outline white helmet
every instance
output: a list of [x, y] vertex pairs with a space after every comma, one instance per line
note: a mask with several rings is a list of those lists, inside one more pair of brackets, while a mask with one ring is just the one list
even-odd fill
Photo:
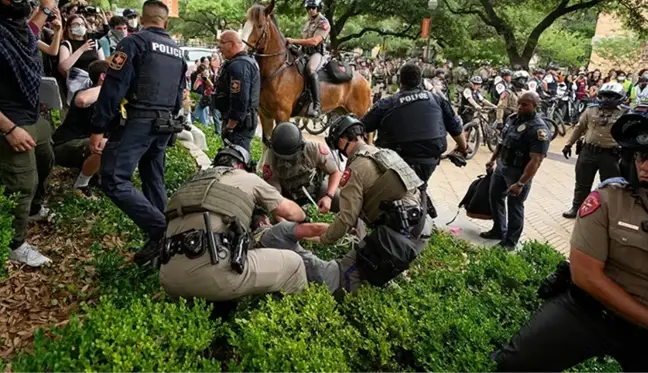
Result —
[[599, 90], [598, 94], [601, 98], [603, 96], [612, 98], [613, 99], [621, 99], [625, 98], [626, 94], [624, 87], [620, 83], [612, 82], [603, 84]]

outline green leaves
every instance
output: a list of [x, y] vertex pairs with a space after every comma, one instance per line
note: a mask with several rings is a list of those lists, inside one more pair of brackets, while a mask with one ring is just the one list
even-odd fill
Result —
[[6, 263], [8, 259], [9, 251], [9, 245], [13, 237], [13, 230], [12, 223], [14, 218], [13, 211], [16, 204], [14, 197], [5, 195], [5, 191], [4, 186], [0, 185], [0, 280], [6, 276]]

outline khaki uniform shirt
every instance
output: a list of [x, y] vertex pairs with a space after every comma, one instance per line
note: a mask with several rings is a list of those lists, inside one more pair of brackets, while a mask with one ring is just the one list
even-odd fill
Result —
[[307, 39], [317, 36], [321, 36], [323, 41], [327, 41], [326, 40], [330, 32], [330, 25], [328, 21], [322, 14], [318, 14], [318, 16], [309, 19], [302, 29], [302, 38]]
[[518, 97], [519, 93], [514, 92], [511, 90], [506, 90], [500, 95], [500, 99], [497, 106], [497, 121], [504, 121], [506, 113], [511, 114], [517, 112]]
[[627, 112], [629, 108], [624, 106], [620, 106], [615, 109], [603, 109], [598, 106], [592, 106], [587, 108], [581, 116], [577, 125], [571, 135], [567, 144], [572, 145], [584, 134], [585, 136], [585, 143], [604, 148], [615, 148], [617, 145], [610, 132], [612, 126], [616, 121], [621, 116]]
[[[420, 206], [420, 194], [417, 188], [407, 192], [402, 181], [396, 172], [389, 171], [390, 177], [385, 182], [383, 187], [372, 188], [378, 179], [382, 177], [383, 173], [376, 162], [370, 158], [362, 156], [356, 156], [357, 152], [364, 148], [373, 146], [360, 142], [350, 155], [340, 183], [340, 212], [324, 234], [320, 238], [321, 244], [327, 245], [335, 242], [353, 227], [359, 217], [369, 224], [377, 220], [382, 213], [380, 206], [381, 201], [402, 200], [406, 206]], [[367, 193], [371, 188], [371, 194]]]
[[304, 147], [301, 162], [303, 162], [302, 166], [292, 164], [289, 162], [276, 157], [272, 151], [266, 150], [266, 162], [263, 166], [263, 179], [278, 190], [280, 192], [289, 187], [285, 184], [286, 179], [294, 177], [305, 168], [311, 170], [317, 169], [321, 171], [326, 175], [330, 175], [338, 171], [338, 166], [327, 145], [325, 144], [312, 141], [307, 141]]
[[[581, 206], [574, 228], [571, 239], [571, 247], [577, 249], [594, 258], [605, 263], [604, 273], [618, 284], [633, 297], [644, 305], [648, 307], [648, 233], [643, 231], [641, 227], [642, 223], [648, 214], [638, 199], [632, 196], [631, 189], [619, 186], [610, 185], [591, 193]], [[646, 193], [645, 189], [640, 193]]]

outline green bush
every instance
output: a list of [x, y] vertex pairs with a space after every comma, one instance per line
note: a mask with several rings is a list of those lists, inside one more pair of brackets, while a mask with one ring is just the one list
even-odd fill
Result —
[[9, 251], [9, 246], [13, 237], [13, 228], [12, 223], [14, 218], [13, 211], [15, 204], [14, 199], [5, 195], [4, 190], [4, 186], [0, 185], [0, 280], [6, 276], [6, 263], [8, 259]]
[[173, 303], [153, 302], [148, 298], [132, 301], [128, 308], [117, 308], [109, 299], [102, 299], [98, 307], [86, 309], [87, 313], [83, 319], [74, 318], [69, 325], [46, 333], [41, 330], [34, 335], [34, 355], [21, 354], [14, 360], [12, 370], [17, 371], [139, 371], [220, 371], [219, 363], [205, 358], [203, 354], [211, 343], [216, 324], [209, 320], [210, 308], [200, 301], [193, 307], [186, 306], [185, 302]]
[[175, 192], [182, 184], [197, 172], [195, 161], [191, 155], [183, 146], [176, 142], [176, 145], [167, 149], [165, 171], [165, 184], [167, 189], [167, 193], [169, 196]]

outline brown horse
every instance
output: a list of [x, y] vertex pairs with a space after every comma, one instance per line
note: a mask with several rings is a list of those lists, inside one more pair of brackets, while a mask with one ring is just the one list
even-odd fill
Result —
[[[289, 50], [286, 45], [286, 40], [278, 28], [274, 14], [275, 0], [267, 6], [255, 4], [248, 9], [248, 17], [242, 33], [242, 39], [252, 48], [260, 67], [261, 79], [260, 117], [262, 125], [264, 141], [269, 139], [274, 126], [274, 120], [280, 121], [287, 121], [292, 117], [293, 110], [305, 87], [304, 77], [300, 73], [295, 63], [296, 58]], [[367, 112], [370, 106], [371, 92], [369, 84], [358, 72], [354, 72], [353, 78], [348, 82], [337, 84], [326, 82], [321, 82], [321, 104], [323, 113], [328, 113], [333, 111], [351, 113], [360, 118]]]

